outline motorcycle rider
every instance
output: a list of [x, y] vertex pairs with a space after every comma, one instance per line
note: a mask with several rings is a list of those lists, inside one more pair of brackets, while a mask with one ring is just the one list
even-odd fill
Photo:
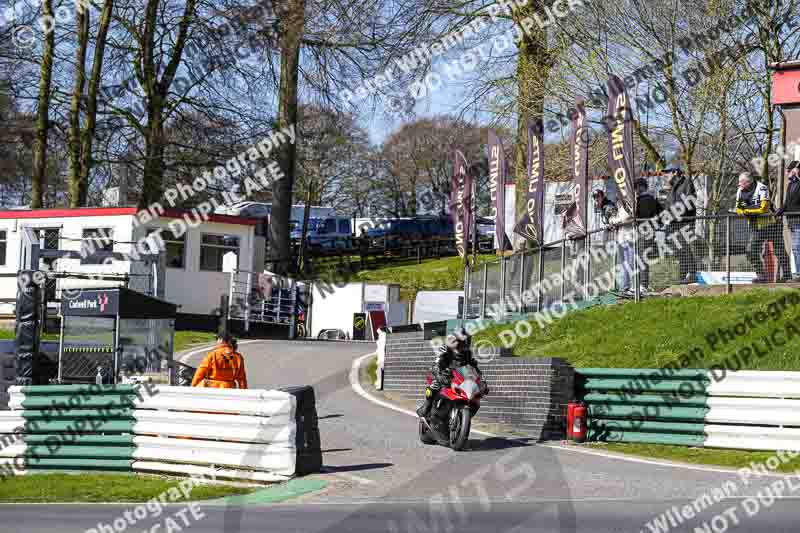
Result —
[[[431, 368], [432, 382], [426, 389], [424, 404], [416, 410], [419, 417], [426, 417], [430, 411], [437, 393], [443, 388], [451, 385], [452, 369], [467, 365], [471, 366], [480, 374], [477, 361], [473, 356], [470, 347], [470, 336], [464, 328], [460, 328], [447, 337], [445, 344], [438, 348], [436, 360]], [[488, 388], [481, 379], [482, 394], [488, 394]]]

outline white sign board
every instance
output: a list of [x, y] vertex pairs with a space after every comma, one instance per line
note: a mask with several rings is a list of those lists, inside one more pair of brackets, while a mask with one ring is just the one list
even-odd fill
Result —
[[382, 302], [364, 302], [363, 308], [363, 312], [378, 311], [385, 311], [385, 304]]
[[[698, 285], [713, 285], [728, 284], [728, 277], [726, 272], [713, 271], [697, 272]], [[730, 272], [730, 284], [752, 284], [757, 277], [756, 272]]]
[[222, 271], [226, 273], [230, 273], [234, 272], [237, 268], [238, 260], [236, 253], [232, 251], [226, 252], [223, 257], [223, 262]]

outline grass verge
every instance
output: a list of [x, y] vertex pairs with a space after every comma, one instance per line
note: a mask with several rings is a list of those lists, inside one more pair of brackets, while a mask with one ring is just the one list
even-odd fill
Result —
[[376, 355], [375, 357], [370, 360], [366, 368], [367, 376], [371, 381], [371, 383], [376, 383], [377, 381], [378, 363], [378, 359]]
[[198, 331], [193, 331], [176, 331], [174, 338], [174, 351], [177, 352], [188, 348], [194, 345], [207, 344], [211, 343], [215, 341], [216, 335], [213, 333]]
[[[696, 348], [701, 349], [700, 366], [707, 368], [724, 360], [739, 350], [766, 336], [776, 329], [783, 331], [785, 327], [800, 320], [800, 306], [789, 305], [782, 313], [775, 313], [775, 304], [787, 291], [754, 290], [725, 296], [680, 298], [656, 298], [607, 306], [599, 306], [568, 314], [541, 327], [533, 320], [528, 328], [517, 327], [518, 332], [530, 331], [530, 336], [513, 338], [507, 331], [513, 331], [513, 324], [493, 326], [476, 335], [476, 340], [487, 339], [497, 346], [503, 346], [503, 338], [512, 340], [514, 354], [518, 356], [564, 358], [576, 367], [659, 368], [669, 363], [680, 363], [680, 356]], [[787, 343], [780, 347], [774, 347], [768, 354], [752, 360], [747, 370], [800, 370], [800, 335], [791, 336], [786, 332]], [[708, 340], [721, 329], [731, 329], [748, 316], [753, 316], [760, 311], [769, 314], [770, 319], [727, 342], [720, 342], [713, 346]]]
[[[7, 479], [0, 484], [0, 502], [50, 503], [55, 502], [144, 502], [172, 488], [177, 488], [181, 480], [149, 475], [127, 474], [94, 474], [44, 473], [19, 476]], [[259, 487], [246, 487], [217, 484], [194, 485], [188, 498], [184, 498], [182, 492], [176, 501], [191, 500], [203, 500], [250, 493], [260, 489]], [[173, 501], [171, 496], [168, 501]]]
[[[662, 459], [700, 465], [713, 465], [730, 468], [740, 468], [747, 467], [752, 463], [764, 463], [769, 457], [774, 456], [776, 452], [762, 451], [750, 451], [709, 448], [698, 448], [683, 446], [639, 443], [593, 443], [588, 446], [594, 449], [599, 449], [639, 456], [651, 459]], [[792, 473], [800, 469], [800, 456], [781, 464], [775, 471], [785, 473]]]
[[[215, 341], [215, 334], [213, 333], [198, 331], [176, 331], [174, 339], [174, 351], [178, 351], [186, 349], [194, 345], [207, 344]], [[15, 333], [13, 329], [2, 328], [0, 331], [0, 340], [11, 340], [15, 338]], [[58, 333], [52, 333], [43, 335], [42, 340], [53, 341], [57, 341], [59, 337]]]

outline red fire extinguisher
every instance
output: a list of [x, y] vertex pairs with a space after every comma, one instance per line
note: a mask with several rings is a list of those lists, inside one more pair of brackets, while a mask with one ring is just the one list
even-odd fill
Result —
[[582, 402], [571, 402], [568, 404], [567, 417], [567, 439], [580, 443], [586, 439], [588, 428], [587, 419], [588, 421], [588, 411]]

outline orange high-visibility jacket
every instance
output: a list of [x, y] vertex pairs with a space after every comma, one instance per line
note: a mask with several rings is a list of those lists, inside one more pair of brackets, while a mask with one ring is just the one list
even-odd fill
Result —
[[243, 357], [240, 353], [236, 352], [228, 345], [223, 345], [211, 351], [206, 357], [198, 368], [192, 381], [192, 386], [203, 386], [215, 388], [237, 388], [244, 389], [248, 388]]

